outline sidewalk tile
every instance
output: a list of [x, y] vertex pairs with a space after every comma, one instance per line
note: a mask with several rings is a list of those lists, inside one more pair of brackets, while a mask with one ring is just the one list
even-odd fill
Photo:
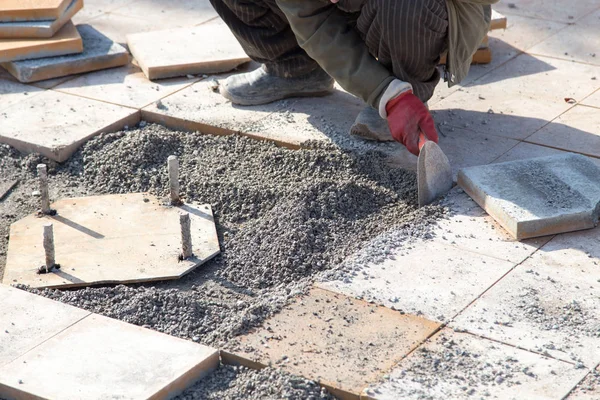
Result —
[[[533, 158], [564, 154], [567, 152], [553, 148], [524, 142], [521, 142], [515, 147], [494, 161], [494, 163], [499, 162], [504, 162], [528, 159]], [[600, 167], [600, 158], [589, 157], [590, 160]]]
[[589, 14], [600, 7], [600, 0], [591, 0], [570, 2], [566, 2], [562, 0], [513, 0], [509, 2], [499, 2], [494, 5], [494, 9], [506, 15], [509, 21], [512, 15], [518, 15], [550, 20], [571, 23]]
[[7, 108], [8, 108], [14, 104], [25, 101], [34, 96], [43, 92], [40, 88], [20, 83], [15, 81], [11, 78], [0, 78], [0, 122], [4, 117], [2, 111]]

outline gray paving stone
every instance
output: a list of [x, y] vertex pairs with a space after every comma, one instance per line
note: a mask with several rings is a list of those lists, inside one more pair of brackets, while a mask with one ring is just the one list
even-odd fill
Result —
[[476, 202], [517, 239], [522, 239], [592, 228], [597, 225], [600, 211], [600, 168], [583, 155], [566, 154], [467, 168], [459, 170], [458, 183]]
[[124, 47], [116, 43], [90, 25], [78, 25], [77, 29], [82, 37], [84, 49], [83, 53], [63, 56], [3, 63], [2, 66], [21, 82], [33, 82], [103, 69], [125, 65], [129, 62], [129, 53]]

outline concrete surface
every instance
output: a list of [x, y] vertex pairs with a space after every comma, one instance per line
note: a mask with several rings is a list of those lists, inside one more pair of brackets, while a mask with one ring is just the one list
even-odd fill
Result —
[[[40, 218], [35, 215], [28, 216], [11, 225], [10, 237], [3, 283], [8, 284], [20, 283], [34, 287], [76, 287], [105, 284], [173, 279], [183, 276], [219, 253], [220, 249], [211, 209], [208, 205], [185, 205], [178, 207], [163, 206], [161, 200], [147, 194], [127, 194], [64, 199], [51, 204], [52, 209], [57, 210], [57, 215]], [[43, 264], [44, 254], [41, 238], [42, 226], [48, 223], [54, 224], [54, 241], [56, 249], [56, 262], [61, 266], [60, 270], [47, 274], [37, 274], [36, 269]], [[187, 212], [191, 217], [193, 258], [181, 260], [181, 239], [179, 217], [180, 212]]]
[[79, 53], [83, 52], [83, 45], [81, 37], [73, 24], [70, 22], [61, 28], [52, 38], [41, 39], [37, 38], [31, 39], [0, 39], [0, 62], [4, 62], [56, 56]]
[[208, 23], [197, 27], [158, 31], [127, 35], [127, 42], [130, 50], [148, 79], [153, 80], [189, 75], [222, 73], [229, 71], [250, 60], [233, 34], [225, 24], [221, 23]]
[[50, 38], [56, 34], [62, 27], [72, 19], [75, 14], [83, 8], [83, 0], [72, 0], [71, 4], [59, 18], [47, 21], [10, 22], [0, 22], [0, 38]]
[[471, 197], [512, 235], [517, 239], [521, 239], [592, 228], [597, 225], [600, 211], [600, 168], [584, 156], [571, 154], [560, 155], [467, 168], [459, 171], [458, 183]]
[[124, 47], [114, 42], [90, 25], [79, 25], [76, 27], [82, 38], [84, 50], [82, 53], [70, 55], [12, 62], [3, 63], [2, 66], [21, 82], [27, 83], [67, 76], [125, 65], [129, 62], [129, 53]]

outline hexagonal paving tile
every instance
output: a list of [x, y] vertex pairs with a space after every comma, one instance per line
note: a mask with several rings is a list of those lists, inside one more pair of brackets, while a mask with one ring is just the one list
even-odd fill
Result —
[[[188, 204], [178, 207], [163, 206], [160, 200], [149, 194], [134, 194], [97, 196], [93, 197], [63, 199], [51, 205], [58, 215], [39, 218], [34, 213], [14, 223], [11, 227], [7, 260], [3, 283], [8, 284], [20, 283], [36, 287], [78, 287], [96, 284], [138, 282], [179, 278], [218, 254], [220, 250], [211, 208], [207, 205], [196, 205]], [[37, 274], [37, 269], [44, 263], [44, 253], [42, 240], [43, 224], [53, 223], [56, 261], [62, 268], [47, 274]], [[180, 261], [181, 243], [179, 216], [180, 212], [188, 212], [191, 217], [193, 258]]]

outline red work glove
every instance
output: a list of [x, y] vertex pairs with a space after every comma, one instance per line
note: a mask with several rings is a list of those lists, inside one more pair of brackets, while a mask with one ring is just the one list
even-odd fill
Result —
[[433, 119], [425, 105], [413, 94], [412, 89], [401, 94], [397, 97], [389, 101], [386, 106], [388, 124], [393, 138], [404, 145], [410, 152], [418, 156], [420, 151], [419, 146], [419, 135], [421, 131], [427, 139], [438, 143], [438, 136]]

